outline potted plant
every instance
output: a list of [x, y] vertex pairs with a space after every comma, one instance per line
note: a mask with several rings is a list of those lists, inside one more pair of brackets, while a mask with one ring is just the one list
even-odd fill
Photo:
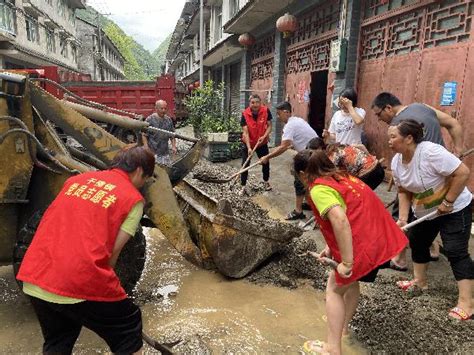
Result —
[[[205, 152], [205, 156], [212, 161], [224, 161], [230, 159], [235, 151], [241, 144], [235, 139], [236, 133], [241, 131], [238, 116], [227, 111], [223, 107], [224, 92], [225, 88], [223, 82], [216, 86], [213, 81], [210, 80], [205, 82], [203, 86], [194, 90], [191, 95], [186, 98], [184, 102], [188, 112], [188, 121], [193, 127], [196, 137], [204, 136], [208, 141], [209, 145]], [[229, 142], [229, 132], [233, 133], [232, 138], [232, 142]]]

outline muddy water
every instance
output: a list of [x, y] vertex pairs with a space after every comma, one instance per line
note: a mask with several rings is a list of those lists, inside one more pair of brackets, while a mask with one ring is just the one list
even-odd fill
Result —
[[[243, 280], [229, 280], [214, 272], [197, 269], [186, 262], [171, 248], [158, 231], [149, 229], [146, 234], [152, 239], [149, 258], [154, 260], [148, 266], [145, 274], [138, 288], [140, 302], [143, 302], [144, 328], [149, 335], [161, 342], [181, 342], [173, 348], [177, 352], [218, 353], [299, 353], [301, 346], [307, 339], [325, 339], [326, 329], [323, 294], [308, 286], [302, 286], [296, 290], [289, 290], [272, 286], [259, 286]], [[358, 344], [344, 344], [346, 354], [364, 353]], [[147, 269], [152, 265], [153, 270]]]

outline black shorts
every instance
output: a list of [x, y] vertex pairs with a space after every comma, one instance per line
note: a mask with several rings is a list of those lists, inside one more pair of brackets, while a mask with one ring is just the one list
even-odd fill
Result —
[[295, 192], [296, 196], [303, 196], [306, 194], [306, 190], [304, 185], [300, 180], [296, 174], [294, 176], [294, 184]]
[[358, 281], [363, 282], [371, 283], [374, 282], [380, 269], [390, 268], [390, 261], [387, 261], [387, 262], [377, 267], [364, 276], [358, 279]]
[[29, 297], [39, 321], [44, 338], [43, 353], [71, 354], [75, 343], [83, 326], [98, 334], [108, 345], [113, 353], [128, 354], [136, 352], [142, 348], [142, 321], [140, 309], [129, 299], [113, 302], [102, 302], [86, 301], [75, 304], [59, 304], [47, 302], [35, 297]]

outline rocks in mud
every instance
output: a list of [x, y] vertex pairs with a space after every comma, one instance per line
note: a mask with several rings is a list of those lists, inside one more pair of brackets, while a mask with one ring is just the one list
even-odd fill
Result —
[[288, 228], [289, 224], [280, 222], [272, 219], [268, 216], [268, 212], [253, 202], [250, 197], [256, 194], [264, 192], [263, 184], [250, 175], [247, 184], [247, 189], [249, 193], [245, 195], [241, 195], [242, 188], [240, 185], [240, 180], [236, 182], [231, 181], [226, 183], [213, 183], [206, 180], [225, 179], [238, 171], [236, 169], [224, 164], [214, 164], [202, 159], [199, 162], [192, 171], [193, 176], [199, 177], [199, 179], [190, 177], [184, 178], [194, 186], [216, 200], [225, 200], [229, 201], [233, 211], [234, 216], [242, 220], [258, 224], [263, 228], [268, 227], [272, 228], [279, 226], [283, 228]]
[[270, 284], [291, 289], [297, 287], [299, 282], [304, 279], [311, 279], [315, 288], [324, 290], [327, 277], [327, 269], [322, 265], [313, 257], [305, 253], [308, 251], [317, 251], [317, 246], [313, 236], [308, 233], [304, 233], [301, 237], [293, 239], [289, 244], [285, 246], [281, 252], [273, 256], [257, 270], [247, 277], [249, 281], [260, 284]]
[[430, 280], [430, 289], [417, 295], [401, 292], [394, 284], [400, 278], [391, 272], [383, 273], [377, 279], [375, 283], [365, 285], [362, 290], [362, 295], [357, 312], [351, 324], [358, 340], [365, 344], [371, 352], [418, 353], [468, 353], [474, 349], [474, 322], [459, 322], [448, 318], [448, 311], [456, 304], [457, 292], [455, 281], [451, 277], [443, 276], [436, 279]]

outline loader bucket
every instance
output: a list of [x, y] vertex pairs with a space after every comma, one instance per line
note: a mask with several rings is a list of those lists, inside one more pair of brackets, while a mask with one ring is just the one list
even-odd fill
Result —
[[192, 184], [191, 180], [185, 179], [174, 188], [184, 217], [190, 229], [191, 236], [200, 249], [203, 260], [203, 265], [208, 268], [216, 268], [223, 275], [234, 278], [240, 278], [247, 275], [270, 256], [278, 251], [292, 239], [301, 235], [303, 231], [291, 224], [275, 223], [264, 226], [245, 220], [240, 219], [234, 216], [229, 202], [225, 200], [218, 201]]

